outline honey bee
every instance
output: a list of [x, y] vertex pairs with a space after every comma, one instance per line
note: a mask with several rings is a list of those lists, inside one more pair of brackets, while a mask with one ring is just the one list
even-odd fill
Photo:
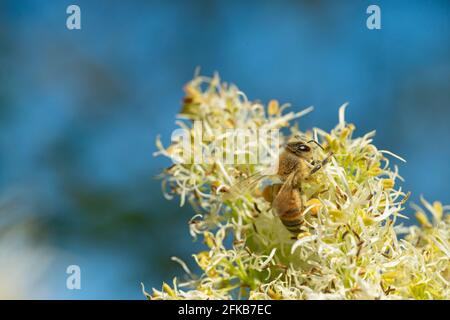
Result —
[[305, 209], [306, 200], [302, 193], [302, 182], [306, 181], [316, 172], [326, 165], [332, 155], [332, 152], [323, 160], [318, 162], [313, 159], [313, 151], [309, 144], [314, 143], [323, 148], [316, 140], [311, 140], [307, 142], [299, 141], [288, 143], [279, 156], [278, 163], [278, 169], [276, 175], [269, 175], [262, 173], [257, 173], [233, 185], [223, 197], [224, 200], [235, 199], [256, 187], [264, 178], [278, 178], [282, 183], [274, 183], [267, 186], [262, 190], [262, 195], [265, 200], [272, 204], [272, 210], [275, 215], [279, 217], [281, 221], [288, 230], [295, 235], [301, 232], [300, 228], [303, 223], [303, 213]]

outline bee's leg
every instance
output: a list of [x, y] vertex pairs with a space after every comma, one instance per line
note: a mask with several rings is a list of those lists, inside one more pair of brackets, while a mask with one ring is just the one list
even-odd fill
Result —
[[312, 194], [310, 198], [316, 198], [320, 195], [328, 191], [329, 189], [330, 188], [326, 188], [324, 189], [320, 189], [313, 194]]
[[311, 176], [322, 168], [323, 164], [322, 166], [322, 163], [318, 163], [320, 164], [316, 164], [310, 172], [308, 176], [309, 177]]
[[311, 170], [308, 176], [309, 177], [315, 173], [319, 170], [329, 162], [329, 160], [333, 154], [334, 153], [330, 153], [324, 160], [319, 163], [314, 165], [313, 169]]

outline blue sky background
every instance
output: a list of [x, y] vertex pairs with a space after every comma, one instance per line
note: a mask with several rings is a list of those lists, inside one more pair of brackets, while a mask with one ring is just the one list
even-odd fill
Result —
[[[183, 271], [169, 259], [175, 254], [192, 263], [189, 255], [199, 246], [190, 239], [186, 223], [192, 213], [188, 207], [179, 208], [177, 201], [169, 202], [163, 199], [155, 175], [169, 163], [165, 158], [153, 158], [155, 136], [159, 134], [168, 142], [183, 94], [182, 87], [192, 76], [197, 65], [206, 76], [218, 71], [224, 80], [238, 85], [251, 98], [266, 102], [272, 98], [291, 103], [296, 110], [313, 104], [316, 111], [301, 120], [301, 128], [319, 127], [330, 130], [336, 123], [338, 107], [348, 100], [347, 118], [357, 126], [357, 135], [377, 129], [376, 146], [392, 150], [409, 161], [400, 165], [400, 172], [405, 179], [404, 188], [412, 191], [412, 200], [417, 202], [421, 194], [431, 201], [450, 202], [447, 186], [450, 176], [448, 161], [450, 154], [450, 6], [448, 1], [208, 1], [1, 1], [0, 9], [0, 191], [5, 194], [20, 189], [20, 201], [39, 223], [37, 242], [52, 246], [58, 253], [44, 277], [48, 290], [35, 297], [76, 299], [117, 298], [141, 299], [140, 282], [151, 288]], [[65, 268], [70, 264], [79, 264], [82, 271], [82, 291], [68, 291], [65, 286]], [[82, 30], [66, 30], [66, 8], [70, 3], [81, 6]], [[375, 3], [381, 7], [382, 29], [374, 31], [366, 29], [366, 7]]]

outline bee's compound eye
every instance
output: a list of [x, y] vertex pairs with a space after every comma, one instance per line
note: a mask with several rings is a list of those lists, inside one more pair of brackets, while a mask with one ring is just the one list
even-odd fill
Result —
[[292, 143], [289, 143], [287, 147], [291, 152], [298, 155], [299, 156], [302, 154], [300, 153], [308, 152], [311, 150], [309, 146], [302, 142], [296, 142]]
[[306, 152], [310, 151], [310, 147], [306, 145], [303, 144], [299, 146], [299, 150], [302, 151]]

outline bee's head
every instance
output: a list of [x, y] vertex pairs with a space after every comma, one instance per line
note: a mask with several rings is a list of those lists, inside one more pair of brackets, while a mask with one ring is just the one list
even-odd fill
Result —
[[307, 158], [309, 158], [309, 156], [307, 155], [311, 154], [311, 148], [304, 142], [291, 142], [287, 144], [286, 149], [290, 152], [300, 157]]
[[312, 157], [312, 150], [310, 146], [308, 144], [312, 143], [316, 144], [322, 148], [322, 147], [318, 142], [314, 140], [309, 140], [311, 141], [305, 142], [301, 141], [291, 142], [287, 144], [286, 149], [290, 152], [300, 157], [308, 159]]

